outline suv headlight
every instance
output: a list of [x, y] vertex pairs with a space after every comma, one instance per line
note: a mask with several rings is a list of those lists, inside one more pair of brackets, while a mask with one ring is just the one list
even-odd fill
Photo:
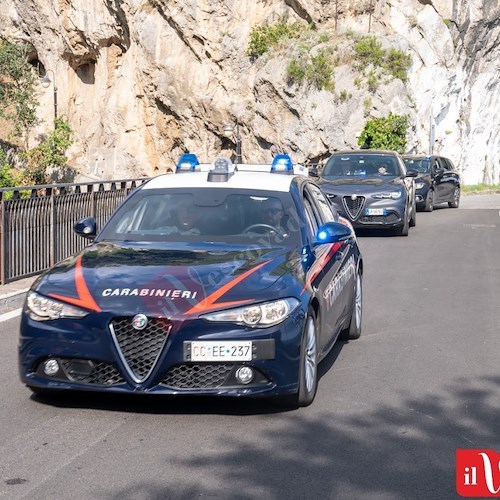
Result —
[[415, 188], [418, 189], [422, 189], [425, 185], [425, 183], [423, 182], [416, 182], [415, 184]]
[[401, 198], [403, 192], [399, 191], [392, 191], [394, 192], [380, 193], [379, 193], [372, 195], [372, 198], [379, 199], [393, 199], [395, 200]]
[[299, 303], [297, 299], [289, 297], [268, 302], [241, 307], [202, 315], [200, 317], [206, 320], [216, 322], [228, 322], [241, 324], [246, 326], [262, 328], [277, 325], [283, 321], [298, 307]]
[[89, 314], [89, 311], [51, 298], [46, 297], [32, 291], [28, 294], [26, 303], [27, 309], [27, 313], [32, 320], [41, 321], [53, 320], [63, 318], [82, 318]]

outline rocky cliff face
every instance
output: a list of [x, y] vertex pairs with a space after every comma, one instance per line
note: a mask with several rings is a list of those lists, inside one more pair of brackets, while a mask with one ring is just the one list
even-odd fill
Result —
[[[497, 0], [368, 0], [355, 2], [315, 0], [255, 0], [251, 2], [230, 0], [91, 0], [2, 0], [0, 31], [9, 41], [33, 44], [33, 58], [57, 85], [58, 115], [67, 118], [78, 139], [70, 151], [71, 163], [80, 173], [78, 179], [148, 176], [172, 169], [181, 152], [194, 151], [205, 162], [235, 146], [222, 134], [224, 124], [239, 121], [244, 160], [254, 162], [269, 161], [276, 150], [290, 153], [295, 162], [323, 160], [334, 150], [357, 147], [357, 136], [368, 118], [386, 116], [390, 111], [410, 116], [409, 151], [428, 153], [430, 138], [434, 152], [450, 157], [458, 165], [466, 183], [500, 182], [500, 124], [499, 115], [500, 47], [500, 6]], [[287, 44], [252, 61], [246, 54], [251, 28], [284, 19], [317, 25], [316, 51], [326, 44], [345, 52], [351, 34], [373, 34], [386, 46], [410, 52], [413, 62], [407, 83], [389, 78], [374, 89], [355, 84], [357, 73], [347, 58], [340, 57], [335, 72], [335, 90], [329, 91], [287, 82], [286, 67], [295, 47]], [[40, 88], [45, 129], [52, 127], [53, 91]]]

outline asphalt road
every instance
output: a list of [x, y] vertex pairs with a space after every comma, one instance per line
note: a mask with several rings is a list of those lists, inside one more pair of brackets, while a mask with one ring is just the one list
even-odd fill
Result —
[[319, 389], [315, 402], [308, 408], [289, 410], [252, 401], [202, 399], [82, 397], [46, 401], [38, 400], [18, 381], [16, 352], [18, 317], [0, 324], [0, 498], [141, 500], [209, 498], [226, 499], [455, 499], [455, 451], [460, 448], [486, 448], [500, 451], [500, 310], [499, 306], [500, 278], [500, 207], [475, 209], [464, 200], [460, 210], [442, 209], [419, 214], [408, 238], [361, 234], [359, 241], [365, 259], [363, 335], [359, 340], [338, 344], [322, 365]]

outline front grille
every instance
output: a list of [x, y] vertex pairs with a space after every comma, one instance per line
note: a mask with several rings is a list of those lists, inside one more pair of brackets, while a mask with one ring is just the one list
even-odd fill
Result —
[[170, 387], [184, 389], [190, 389], [199, 388], [204, 389], [215, 388], [223, 386], [235, 365], [225, 364], [185, 364], [183, 365], [175, 366], [170, 369], [161, 383]]
[[348, 216], [353, 220], [357, 218], [361, 211], [363, 207], [365, 200], [364, 196], [358, 196], [354, 197], [348, 196], [344, 196], [342, 199], [343, 206]]
[[115, 367], [108, 363], [104, 362], [96, 362], [88, 360], [80, 360], [62, 359], [59, 360], [67, 379], [71, 381], [93, 385], [101, 385], [110, 386], [124, 383], [125, 381], [122, 376]]
[[390, 213], [386, 215], [374, 216], [364, 216], [359, 219], [360, 223], [370, 224], [374, 223], [379, 224], [392, 224], [396, 223], [400, 220], [398, 216], [394, 213]]
[[142, 330], [137, 330], [132, 327], [132, 317], [122, 317], [113, 319], [110, 325], [111, 332], [117, 348], [123, 361], [128, 369], [129, 373], [136, 383], [143, 382], [151, 372], [165, 345], [171, 328], [171, 322], [165, 319], [150, 318], [146, 327]]

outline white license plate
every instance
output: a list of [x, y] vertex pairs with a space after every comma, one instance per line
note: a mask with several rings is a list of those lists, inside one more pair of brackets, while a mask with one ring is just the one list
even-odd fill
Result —
[[371, 216], [386, 215], [386, 209], [380, 208], [367, 208], [366, 211], [366, 215]]
[[223, 341], [219, 342], [211, 341], [193, 341], [191, 344], [191, 361], [248, 361], [252, 360], [252, 341]]

